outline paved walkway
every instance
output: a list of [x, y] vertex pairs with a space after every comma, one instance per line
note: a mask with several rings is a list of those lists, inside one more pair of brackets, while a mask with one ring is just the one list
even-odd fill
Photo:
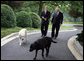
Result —
[[[64, 32], [64, 31], [59, 33], [59, 35], [57, 39], [53, 41], [57, 41], [59, 43], [56, 44], [52, 43], [50, 50], [49, 56], [45, 59], [48, 60], [76, 60], [74, 56], [72, 54], [68, 48], [67, 44], [68, 40], [71, 36], [76, 35], [76, 34], [81, 32], [82, 28], [81, 27], [77, 27], [78, 30], [74, 31], [68, 31]], [[26, 43], [28, 44], [21, 46], [17, 43], [19, 43], [19, 39], [17, 38], [15, 38], [15, 39], [9, 42], [3, 46], [1, 48], [1, 60], [32, 60], [34, 58], [35, 52], [36, 51], [30, 52], [28, 52], [30, 44]], [[28, 41], [31, 43], [40, 38], [42, 38], [40, 36], [42, 35], [39, 33], [37, 33], [35, 34], [28, 35]], [[37, 57], [38, 60], [43, 60], [43, 58], [41, 56], [41, 51], [39, 50]], [[46, 35], [50, 37], [51, 36], [51, 32], [47, 32], [49, 33]]]

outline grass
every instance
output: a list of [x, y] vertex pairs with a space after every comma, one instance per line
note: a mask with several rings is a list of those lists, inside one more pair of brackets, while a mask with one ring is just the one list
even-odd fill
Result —
[[[12, 28], [1, 28], [1, 38], [10, 34], [16, 32], [18, 32], [23, 28], [19, 27], [16, 27]], [[25, 29], [30, 30], [37, 30], [34, 28], [30, 28], [28, 27]]]
[[[21, 27], [16, 27], [12, 28], [1, 28], [1, 38], [8, 35], [12, 33], [18, 32], [23, 28]], [[31, 31], [32, 30], [40, 30], [40, 28], [32, 28], [26, 27], [26, 29]], [[71, 27], [61, 26], [61, 29], [73, 29], [73, 27]], [[52, 29], [52, 25], [50, 23], [49, 28], [50, 29]]]
[[62, 22], [65, 24], [83, 24], [83, 22]]
[[[61, 26], [60, 29], [73, 29], [73, 27], [63, 26]], [[50, 23], [48, 28], [51, 29], [52, 29], [52, 24]]]

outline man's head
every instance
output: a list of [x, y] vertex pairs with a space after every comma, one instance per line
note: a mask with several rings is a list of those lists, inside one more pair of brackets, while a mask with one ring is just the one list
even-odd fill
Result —
[[58, 11], [59, 13], [59, 8], [57, 6], [55, 9], [56, 14]]
[[48, 10], [48, 6], [46, 4], [45, 9], [47, 12]]

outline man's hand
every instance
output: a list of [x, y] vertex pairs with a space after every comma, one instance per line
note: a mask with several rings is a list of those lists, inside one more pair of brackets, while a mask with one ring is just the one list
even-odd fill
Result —
[[60, 22], [60, 27], [62, 25]]
[[46, 18], [43, 19], [46, 21]]
[[46, 21], [46, 18], [42, 17], [45, 21]]
[[43, 15], [42, 18], [44, 19]]

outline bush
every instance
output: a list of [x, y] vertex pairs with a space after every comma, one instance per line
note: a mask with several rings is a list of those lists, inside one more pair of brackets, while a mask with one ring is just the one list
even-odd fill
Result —
[[16, 13], [17, 21], [17, 26], [22, 27], [31, 27], [32, 26], [32, 22], [30, 16], [27, 12], [23, 11], [18, 12]]
[[14, 10], [16, 13], [22, 11], [29, 12], [27, 13], [31, 12], [31, 11], [30, 7], [24, 7], [15, 9]]
[[39, 16], [37, 16], [39, 15], [33, 12], [28, 13], [30, 14], [32, 22], [32, 27], [35, 28], [39, 28], [41, 23], [41, 20]]
[[[30, 8], [32, 13], [33, 12], [34, 12], [38, 14], [38, 11], [40, 11], [36, 9], [39, 9], [39, 5], [31, 6], [34, 5], [36, 2], [35, 3], [32, 1], [26, 1], [23, 3], [23, 7], [28, 8]], [[33, 2], [34, 4], [32, 4]]]
[[69, 22], [68, 18], [65, 17], [63, 18], [64, 22]]
[[29, 13], [30, 12], [31, 12], [30, 8], [28, 7], [25, 8], [24, 6], [22, 9], [21, 7], [21, 11], [25, 11]]
[[16, 17], [12, 8], [9, 6], [5, 4], [1, 4], [1, 27], [7, 27], [8, 28], [17, 26], [16, 25]]
[[77, 34], [78, 36], [76, 39], [78, 40], [76, 41], [83, 42], [83, 30], [81, 33]]

